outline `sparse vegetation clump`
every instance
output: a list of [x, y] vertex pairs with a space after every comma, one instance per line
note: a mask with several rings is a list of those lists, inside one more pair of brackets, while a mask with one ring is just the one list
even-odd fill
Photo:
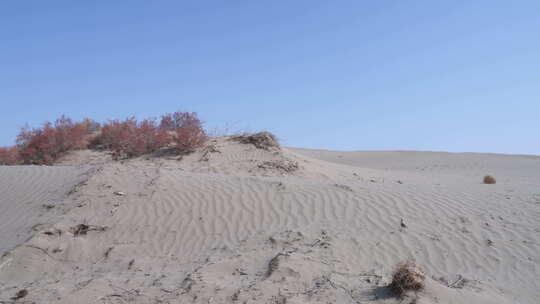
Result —
[[485, 175], [487, 176], [484, 176], [483, 180], [484, 184], [496, 184], [496, 179], [493, 177], [489, 175]]
[[272, 161], [266, 161], [258, 165], [258, 168], [266, 170], [275, 170], [279, 171], [283, 173], [291, 173], [299, 169], [300, 167], [298, 163], [298, 162], [290, 160], [276, 160]]
[[252, 134], [245, 134], [233, 136], [232, 139], [241, 143], [246, 144], [253, 144], [257, 148], [266, 150], [270, 150], [272, 148], [279, 148], [279, 143], [277, 137], [269, 132], [266, 131]]
[[180, 154], [191, 152], [205, 143], [208, 138], [201, 122], [198, 118], [196, 113], [177, 112], [164, 115], [159, 123], [154, 119], [147, 119], [139, 121], [132, 117], [123, 121], [112, 120], [102, 125], [91, 119], [85, 119], [80, 122], [75, 122], [71, 119], [63, 115], [53, 123], [47, 122], [37, 128], [24, 127], [17, 136], [16, 146], [0, 148], [0, 165], [34, 164], [39, 165], [51, 165], [61, 157], [72, 150], [91, 148], [112, 151], [114, 158], [129, 158], [151, 153], [166, 147], [170, 147]]
[[398, 265], [392, 276], [392, 280], [389, 287], [396, 295], [400, 297], [409, 291], [419, 291], [424, 288], [424, 284], [425, 276], [418, 266], [412, 262], [405, 262]]

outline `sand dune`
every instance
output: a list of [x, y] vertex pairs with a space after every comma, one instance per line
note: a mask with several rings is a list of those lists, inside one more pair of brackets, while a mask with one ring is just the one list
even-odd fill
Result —
[[28, 166], [14, 167], [0, 166], [0, 230], [2, 234], [2, 240], [0, 244], [0, 253], [4, 253], [32, 236], [36, 225], [43, 226], [53, 223], [61, 210], [67, 208], [62, 203], [70, 190], [85, 179], [88, 168], [66, 167], [44, 167]]
[[[414, 303], [536, 303], [540, 295], [540, 184], [540, 157], [484, 154], [459, 154], [432, 152], [337, 152], [287, 148], [266, 150], [220, 138], [210, 143], [211, 147], [183, 157], [150, 157], [118, 162], [92, 154], [92, 162], [84, 151], [63, 163], [73, 166], [0, 168], [2, 219], [12, 222], [0, 224], [1, 234], [11, 236], [17, 231], [27, 231], [21, 238], [3, 238], [0, 248], [12, 249], [0, 259], [0, 301], [8, 301], [18, 290], [27, 289], [24, 300], [46, 303]], [[427, 273], [426, 290], [397, 300], [386, 288], [394, 265], [405, 260], [413, 260]], [[23, 202], [40, 200], [62, 205], [63, 211], [48, 215], [50, 211], [32, 209]], [[494, 174], [498, 182], [494, 185], [481, 184], [484, 174]], [[40, 217], [43, 213], [50, 224], [29, 229]], [[67, 197], [49, 195], [64, 193], [83, 180], [82, 184]], [[86, 231], [73, 228], [85, 223]], [[92, 174], [80, 175], [89, 169], [93, 168]]]

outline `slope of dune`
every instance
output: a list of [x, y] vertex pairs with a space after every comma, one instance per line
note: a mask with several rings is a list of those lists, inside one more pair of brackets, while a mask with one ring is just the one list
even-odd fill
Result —
[[[62, 192], [76, 183], [80, 184], [68, 197], [52, 202], [64, 206], [63, 212], [53, 215], [54, 222], [27, 230], [33, 237], [14, 241], [2, 239], [1, 246], [19, 245], [0, 259], [0, 302], [7, 301], [23, 288], [29, 292], [22, 300], [42, 303], [535, 303], [540, 296], [540, 185], [540, 157], [424, 152], [339, 152], [284, 148], [261, 149], [220, 137], [199, 151], [182, 157], [172, 156], [148, 157], [115, 162], [100, 153], [80, 151], [64, 161], [62, 167], [0, 168], [2, 184], [2, 208], [25, 214], [26, 188], [36, 189], [46, 178], [51, 182], [46, 187]], [[426, 289], [398, 300], [387, 288], [395, 264], [412, 259], [426, 273]], [[64, 172], [64, 179], [55, 184], [46, 170], [79, 170], [92, 167], [83, 182]], [[2, 236], [27, 226], [0, 225]], [[495, 185], [481, 184], [484, 174], [492, 174], [498, 179]], [[19, 181], [11, 177], [18, 174], [28, 176]]]
[[16, 167], [0, 166], [0, 229], [2, 237], [0, 244], [0, 254], [5, 252], [32, 236], [34, 230], [55, 222], [59, 214], [68, 207], [61, 203], [70, 191], [79, 183], [86, 179], [89, 168], [75, 167], [50, 167], [20, 166]]

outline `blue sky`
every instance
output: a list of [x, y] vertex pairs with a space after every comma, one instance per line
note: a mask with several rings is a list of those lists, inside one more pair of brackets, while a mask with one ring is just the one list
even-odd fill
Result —
[[177, 110], [197, 111], [210, 128], [253, 131], [270, 129], [288, 146], [344, 150], [432, 150], [540, 154], [540, 1], [530, 1], [182, 1], [33, 1], [5, 0], [0, 2], [0, 145], [11, 145], [19, 128], [27, 122], [34, 126], [64, 114], [78, 119], [86, 116], [101, 120], [134, 115], [142, 119]]

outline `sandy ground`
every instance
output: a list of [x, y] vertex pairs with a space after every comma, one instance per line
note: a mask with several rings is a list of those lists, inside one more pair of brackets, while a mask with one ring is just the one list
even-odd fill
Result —
[[[538, 303], [540, 290], [540, 157], [530, 156], [463, 153], [417, 152], [342, 152], [286, 148], [265, 150], [219, 137], [204, 149], [180, 158], [171, 156], [148, 157], [124, 161], [112, 161], [104, 154], [86, 151], [75, 153], [55, 167], [0, 167], [0, 248], [7, 251], [0, 260], [0, 303]], [[386, 287], [396, 264], [407, 260], [415, 262], [426, 274], [426, 290], [397, 299]], [[487, 173], [496, 176], [497, 185], [484, 185], [482, 179]], [[17, 300], [11, 298], [24, 289], [29, 293]]]
[[2, 237], [0, 243], [0, 254], [10, 250], [17, 245], [24, 242], [31, 237], [36, 229], [40, 229], [40, 223], [52, 223], [58, 218], [58, 214], [61, 209], [68, 210], [71, 206], [63, 206], [66, 197], [75, 186], [89, 177], [89, 168], [73, 167], [50, 167], [16, 166], [12, 167], [0, 166], [0, 230]]

